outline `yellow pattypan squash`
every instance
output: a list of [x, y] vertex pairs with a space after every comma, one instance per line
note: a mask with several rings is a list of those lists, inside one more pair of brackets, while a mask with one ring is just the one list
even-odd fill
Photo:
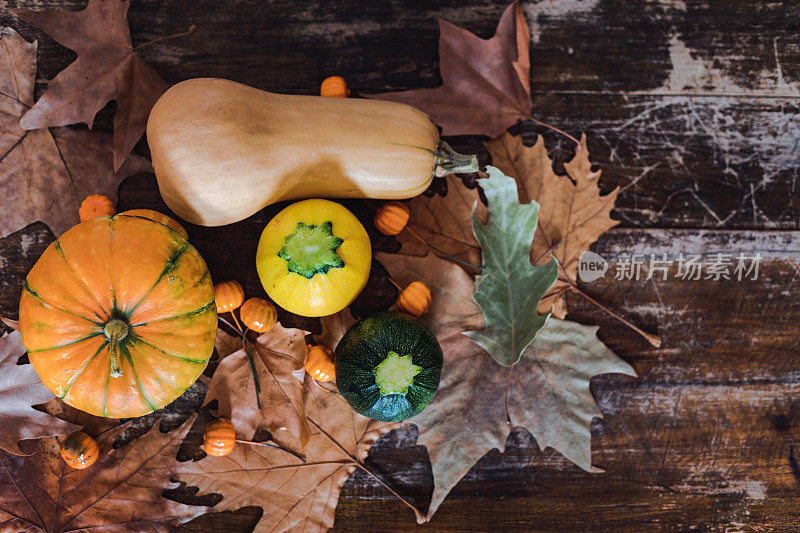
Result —
[[368, 234], [356, 217], [341, 204], [322, 199], [309, 199], [292, 204], [281, 211], [269, 222], [262, 233], [258, 247], [256, 261], [259, 277], [268, 295], [276, 304], [293, 313], [310, 317], [334, 314], [348, 306], [366, 285], [371, 265], [371, 246]]

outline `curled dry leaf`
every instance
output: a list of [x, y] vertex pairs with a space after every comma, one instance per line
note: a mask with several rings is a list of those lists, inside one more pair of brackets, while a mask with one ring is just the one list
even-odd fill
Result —
[[20, 118], [33, 104], [34, 86], [36, 70], [36, 42], [28, 43], [11, 28], [3, 28], [0, 37], [0, 195], [4, 200], [4, 209], [0, 224], [0, 238], [38, 220], [44, 221], [57, 236], [79, 221], [78, 212], [81, 201], [90, 194], [102, 194], [116, 199], [118, 183], [130, 175], [151, 170], [149, 160], [133, 154], [125, 162], [119, 172], [115, 174], [110, 145], [110, 134], [82, 129], [56, 128], [27, 131], [20, 126]]
[[22, 448], [31, 455], [20, 457], [0, 451], [0, 516], [3, 531], [27, 531], [31, 530], [53, 532], [100, 530], [115, 531], [169, 531], [173, 527], [208, 511], [207, 507], [185, 505], [162, 497], [163, 491], [175, 485], [169, 481], [172, 473], [177, 466], [176, 453], [194, 418], [177, 430], [164, 434], [156, 426], [143, 436], [118, 449], [111, 447], [124, 426], [108, 432], [97, 439], [101, 455], [92, 466], [84, 470], [73, 470], [60, 459], [58, 442], [53, 438], [24, 442]]
[[[533, 264], [540, 265], [550, 260], [551, 255], [556, 257], [574, 284], [576, 279], [580, 254], [585, 251], [606, 231], [619, 223], [609, 217], [619, 191], [619, 187], [602, 197], [597, 183], [602, 172], [592, 170], [585, 135], [581, 137], [580, 148], [572, 159], [564, 165], [568, 175], [558, 175], [554, 171], [541, 135], [533, 147], [524, 146], [521, 137], [516, 137], [507, 132], [497, 139], [487, 142], [486, 146], [492, 156], [493, 164], [505, 173], [517, 179], [520, 199], [524, 202], [537, 201], [540, 205], [538, 230], [534, 236], [530, 254]], [[563, 318], [566, 314], [566, 306], [563, 295], [556, 298], [549, 297], [543, 300], [540, 311], [548, 310], [556, 303], [555, 317]], [[559, 272], [560, 280], [554, 288], [554, 293], [564, 286], [564, 272]]]
[[306, 376], [305, 386], [307, 390], [305, 408], [312, 429], [310, 439], [305, 449], [305, 461], [280, 449], [260, 446], [238, 446], [226, 457], [209, 457], [197, 462], [182, 464], [176, 478], [203, 491], [223, 494], [223, 500], [214, 510], [231, 510], [250, 505], [263, 507], [264, 512], [254, 532], [293, 531], [326, 531], [332, 527], [340, 490], [350, 473], [356, 468], [364, 468], [363, 461], [373, 443], [382, 435], [399, 426], [399, 424], [373, 421], [354, 412], [340, 396], [316, 385], [310, 377]]
[[163, 79], [137, 54], [132, 45], [127, 19], [128, 1], [114, 0], [90, 0], [83, 11], [52, 10], [48, 11], [13, 10], [20, 18], [39, 27], [59, 43], [77, 53], [77, 59], [48, 83], [47, 90], [31, 109], [27, 111], [20, 122], [21, 127], [28, 130], [79, 123], [85, 123], [91, 128], [96, 113], [112, 99], [116, 101], [117, 107], [114, 124], [113, 169], [118, 170], [144, 132], [150, 110], [167, 87]]
[[463, 29], [440, 19], [439, 68], [443, 83], [439, 88], [385, 93], [367, 97], [409, 104], [426, 112], [442, 129], [442, 135], [478, 134], [496, 138], [513, 124], [530, 117], [532, 105], [530, 90], [529, 30], [521, 7], [515, 2], [505, 10], [500, 20], [494, 37], [484, 40]]
[[[552, 447], [582, 468], [591, 471], [591, 420], [602, 415], [590, 391], [590, 381], [593, 376], [605, 373], [635, 374], [629, 365], [620, 359], [596, 338], [597, 328], [551, 318], [522, 356], [509, 377], [510, 368], [499, 365], [479, 346], [461, 332], [483, 327], [482, 313], [472, 299], [473, 281], [467, 274], [453, 263], [432, 256], [418, 257], [379, 253], [377, 257], [398, 283], [407, 283], [414, 279], [422, 279], [431, 287], [433, 294], [431, 309], [422, 319], [435, 333], [444, 353], [444, 364], [439, 391], [425, 410], [410, 420], [419, 427], [419, 441], [427, 447], [434, 475], [434, 489], [426, 520], [430, 519], [452, 489], [478, 459], [493, 448], [502, 449], [513, 426], [523, 426], [536, 438], [540, 448]], [[507, 413], [504, 399], [507, 384], [509, 388]]]
[[42, 404], [54, 399], [54, 395], [42, 384], [31, 364], [18, 365], [17, 360], [27, 351], [22, 343], [21, 334], [17, 331], [0, 336], [0, 420], [2, 420], [2, 431], [0, 431], [0, 448], [8, 453], [18, 455], [26, 453], [19, 448], [19, 442], [26, 439], [36, 439], [49, 436], [64, 435], [80, 429], [80, 427], [54, 417], [46, 413], [33, 409], [32, 405]]
[[269, 431], [274, 441], [292, 450], [299, 451], [305, 446], [311, 432], [303, 404], [304, 385], [291, 373], [303, 368], [307, 350], [304, 339], [307, 332], [292, 328], [285, 328], [278, 324], [260, 336], [252, 346], [252, 361], [257, 375], [260, 394], [256, 395], [256, 385], [247, 351], [241, 347], [221, 361], [211, 380], [205, 403], [218, 400], [218, 408], [215, 414], [232, 420], [236, 428], [238, 438], [252, 439], [259, 427]]

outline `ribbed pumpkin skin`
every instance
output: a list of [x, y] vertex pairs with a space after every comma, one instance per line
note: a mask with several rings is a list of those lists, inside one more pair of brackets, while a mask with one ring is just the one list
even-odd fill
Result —
[[172, 218], [157, 211], [146, 209], [135, 209], [126, 211], [120, 214], [132, 216], [136, 216], [149, 219], [167, 226], [175, 231], [185, 238], [188, 238], [188, 234], [184, 227]]
[[214, 296], [218, 313], [224, 313], [231, 312], [241, 306], [244, 300], [244, 291], [240, 284], [236, 281], [225, 281], [219, 283], [214, 286]]
[[204, 449], [206, 453], [212, 456], [224, 456], [228, 454], [232, 451], [236, 444], [235, 429], [234, 425], [231, 420], [224, 418], [218, 418], [208, 423], [204, 435]]
[[410, 217], [410, 212], [407, 206], [400, 202], [386, 202], [377, 211], [373, 221], [377, 229], [386, 235], [398, 235], [406, 226]]
[[60, 452], [63, 459], [71, 468], [78, 469], [85, 469], [92, 465], [98, 459], [100, 452], [97, 442], [91, 437], [83, 432], [79, 431], [69, 435], [62, 444]]
[[262, 333], [270, 330], [277, 323], [277, 311], [273, 304], [261, 298], [253, 297], [243, 303], [240, 310], [240, 318], [245, 327], [257, 332]]
[[398, 309], [413, 316], [418, 317], [426, 313], [429, 309], [432, 298], [431, 292], [428, 286], [424, 282], [416, 281], [408, 285], [400, 294], [397, 303]]
[[[20, 304], [20, 330], [32, 365], [45, 385], [69, 405], [94, 415], [116, 418], [141, 416], [167, 405], [195, 382], [206, 366], [214, 347], [217, 319], [210, 276], [202, 256], [180, 235], [166, 226], [141, 217], [120, 214], [112, 217], [99, 217], [74, 226], [48, 247], [27, 277]], [[112, 378], [110, 344], [102, 328], [111, 319], [121, 319], [130, 325], [129, 335], [120, 342], [119, 354], [120, 376]]]
[[[408, 315], [400, 313], [382, 312], [358, 321], [345, 333], [336, 348], [335, 372], [337, 388], [348, 403], [358, 413], [376, 420], [390, 422], [404, 420], [421, 412], [438, 390], [443, 363], [443, 354], [435, 335], [421, 322]], [[406, 394], [394, 394], [381, 396], [373, 369], [385, 359], [390, 350], [402, 356], [412, 355], [413, 364], [422, 367], [422, 371], [416, 375]]]
[[308, 352], [304, 368], [306, 372], [310, 374], [312, 378], [319, 382], [327, 382], [335, 380], [335, 369], [333, 361], [333, 352], [325, 346], [319, 345], [312, 345], [308, 347]]

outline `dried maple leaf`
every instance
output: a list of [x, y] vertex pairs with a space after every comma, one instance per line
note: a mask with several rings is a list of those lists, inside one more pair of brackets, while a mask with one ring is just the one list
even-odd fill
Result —
[[59, 456], [59, 444], [52, 438], [23, 443], [23, 448], [32, 455], [22, 457], [0, 452], [0, 521], [3, 531], [19, 531], [40, 530], [51, 532], [100, 530], [107, 531], [169, 531], [172, 527], [208, 511], [207, 507], [189, 506], [163, 498], [162, 493], [173, 484], [169, 481], [172, 472], [179, 464], [175, 458], [178, 449], [191, 424], [192, 419], [177, 430], [163, 435], [156, 426], [143, 436], [118, 449], [113, 449], [112, 444], [124, 426], [106, 433], [97, 439], [101, 453], [96, 463], [85, 470], [74, 470], [68, 467]]
[[[497, 364], [482, 348], [464, 335], [463, 331], [483, 327], [482, 314], [472, 299], [473, 283], [468, 274], [454, 264], [434, 256], [416, 257], [378, 253], [377, 257], [398, 283], [407, 284], [414, 280], [423, 280], [431, 287], [433, 295], [431, 309], [422, 319], [435, 333], [444, 353], [444, 365], [439, 389], [433, 400], [420, 414], [409, 420], [419, 427], [419, 441], [428, 448], [434, 476], [434, 489], [426, 520], [431, 518], [447, 495], [478, 459], [493, 448], [503, 449], [508, 435], [515, 426], [523, 426], [535, 437], [541, 449], [552, 447], [582, 468], [591, 471], [591, 438], [590, 425], [593, 418], [602, 416], [589, 388], [592, 376], [605, 373], [635, 374], [629, 365], [620, 359], [596, 338], [597, 328], [551, 318], [523, 354], [509, 378], [510, 369]], [[504, 399], [507, 384], [509, 388], [507, 411]]]
[[204, 491], [223, 494], [223, 500], [214, 510], [231, 510], [250, 505], [263, 507], [264, 512], [254, 531], [327, 531], [332, 525], [341, 487], [355, 468], [361, 468], [372, 474], [363, 463], [373, 442], [400, 424], [374, 421], [355, 413], [339, 395], [319, 387], [310, 377], [306, 376], [307, 393], [305, 407], [312, 430], [310, 439], [305, 449], [306, 462], [289, 453], [272, 447], [237, 445], [231, 454], [224, 457], [209, 457], [194, 463], [186, 463], [180, 467], [177, 479]]
[[480, 307], [485, 320], [484, 328], [464, 333], [487, 350], [496, 361], [503, 365], [514, 365], [548, 319], [549, 314], [540, 315], [537, 311], [540, 301], [556, 281], [558, 270], [557, 262], [552, 260], [540, 266], [533, 266], [528, 258], [538, 219], [539, 206], [535, 201], [519, 203], [516, 180], [505, 175], [495, 167], [487, 167], [489, 177], [479, 180], [488, 200], [488, 218], [486, 222], [481, 221], [477, 215], [473, 215], [472, 226], [476, 237], [482, 248], [482, 272], [476, 279], [473, 297]]
[[21, 440], [68, 434], [81, 428], [34, 409], [31, 405], [44, 404], [55, 397], [41, 382], [31, 364], [17, 365], [17, 359], [26, 352], [19, 332], [15, 331], [0, 337], [0, 417], [2, 428], [0, 432], [0, 449], [11, 454], [19, 455], [24, 453], [17, 445]]
[[33, 103], [37, 42], [28, 43], [11, 28], [3, 28], [0, 37], [0, 195], [4, 200], [4, 209], [0, 224], [0, 238], [38, 220], [44, 221], [57, 236], [79, 221], [78, 209], [82, 200], [89, 194], [102, 194], [116, 199], [118, 184], [127, 176], [151, 170], [151, 165], [146, 159], [135, 155], [130, 156], [118, 174], [113, 171], [109, 134], [79, 129], [59, 128], [24, 131], [19, 124], [19, 118]]
[[[205, 402], [218, 401], [217, 415], [231, 419], [240, 438], [251, 439], [260, 427], [269, 431], [274, 441], [292, 450], [299, 451], [305, 446], [311, 432], [303, 404], [303, 383], [291, 373], [303, 368], [307, 350], [305, 342], [306, 331], [276, 325], [252, 343], [252, 365], [246, 349], [242, 348], [224, 358], [220, 363], [211, 380]], [[256, 383], [253, 376], [253, 368], [258, 376], [259, 393], [256, 392]]]
[[429, 250], [427, 243], [459, 260], [475, 265], [481, 262], [480, 246], [474, 235], [470, 221], [472, 210], [475, 205], [482, 219], [486, 218], [486, 207], [479, 201], [478, 190], [466, 188], [458, 177], [451, 175], [446, 177], [447, 196], [430, 196], [420, 195], [405, 203], [411, 212], [407, 228], [396, 237], [403, 244], [399, 253], [406, 255], [425, 256]]
[[20, 125], [27, 130], [85, 122], [91, 129], [95, 114], [112, 99], [116, 101], [117, 107], [114, 124], [114, 170], [119, 170], [127, 156], [144, 133], [149, 112], [167, 86], [163, 79], [138, 55], [132, 45], [127, 19], [128, 2], [117, 0], [89, 0], [87, 7], [81, 11], [54, 10], [48, 11], [12, 10], [22, 19], [40, 28], [62, 45], [77, 52], [78, 58], [49, 82], [47, 90], [31, 109], [21, 118]]
[[[543, 139], [539, 136], [535, 145], [531, 147], [524, 146], [521, 137], [516, 137], [506, 132], [499, 138], [485, 143], [493, 159], [493, 164], [505, 173], [517, 178], [519, 194], [522, 201], [536, 200], [540, 205], [539, 228], [535, 235], [531, 251], [531, 261], [537, 265], [548, 261], [551, 254], [557, 258], [572, 282], [576, 281], [579, 257], [606, 231], [619, 223], [609, 217], [619, 191], [619, 187], [601, 197], [598, 182], [601, 171], [592, 171], [585, 135], [581, 138], [580, 148], [572, 159], [564, 165], [568, 175], [559, 175], [554, 172]], [[555, 315], [562, 319], [567, 312], [563, 296], [559, 296]], [[554, 288], [554, 292], [564, 285], [564, 271], [559, 272], [561, 280]], [[544, 306], [549, 309], [554, 303], [553, 297], [543, 300]]]
[[409, 104], [426, 112], [443, 130], [443, 135], [479, 134], [496, 137], [516, 122], [529, 118], [532, 107], [529, 76], [529, 30], [521, 7], [515, 2], [506, 9], [501, 18], [494, 37], [484, 40], [465, 30], [440, 19], [439, 68], [443, 83], [439, 88], [384, 93], [367, 97]]

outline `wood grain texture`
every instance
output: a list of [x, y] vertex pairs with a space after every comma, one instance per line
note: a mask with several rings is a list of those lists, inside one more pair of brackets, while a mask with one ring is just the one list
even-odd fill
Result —
[[[535, 117], [574, 133], [586, 131], [593, 159], [603, 171], [602, 189], [622, 188], [614, 215], [622, 226], [607, 233], [593, 249], [616, 265], [630, 254], [761, 253], [764, 258], [757, 281], [698, 281], [670, 280], [618, 281], [609, 275], [584, 287], [590, 294], [664, 340], [658, 350], [603, 313], [571, 295], [570, 319], [601, 326], [599, 337], [638, 371], [639, 379], [606, 375], [591, 382], [605, 418], [593, 424], [593, 460], [606, 474], [586, 474], [551, 450], [540, 451], [528, 433], [517, 430], [503, 451], [491, 451], [459, 483], [425, 529], [432, 531], [686, 531], [794, 531], [800, 528], [800, 381], [797, 290], [800, 247], [800, 141], [800, 11], [793, 2], [647, 0], [633, 5], [622, 0], [522, 1], [532, 29], [532, 80]], [[198, 25], [197, 35], [147, 46], [140, 52], [170, 84], [192, 76], [221, 76], [275, 92], [314, 93], [324, 76], [345, 75], [355, 93], [438, 86], [436, 17], [442, 17], [488, 38], [506, 4], [489, 0], [294, 2], [285, 1], [135, 0], [129, 11], [134, 45]], [[214, 280], [238, 279], [249, 296], [264, 296], [253, 265], [258, 235], [280, 204], [224, 229], [187, 226], [191, 239], [210, 266]], [[342, 531], [390, 531], [418, 529], [410, 512], [375, 481], [357, 472], [345, 483], [333, 528]], [[370, 464], [406, 497], [424, 508], [433, 488], [425, 447], [416, 445], [416, 429], [409, 427], [388, 434], [373, 447]], [[0, 313], [15, 318], [24, 275], [55, 236], [40, 222], [0, 240]], [[39, 38], [40, 88], [76, 56], [12, 16], [5, 7], [81, 9], [83, 1], [8, 0], [0, 8], [0, 24], [16, 27], [27, 39]], [[164, 411], [139, 420], [124, 438], [135, 438], [163, 418], [162, 429], [174, 428], [202, 403], [206, 386], [200, 382]], [[262, 512], [257, 507], [199, 517], [182, 528], [188, 531], [250, 531]], [[128, 179], [120, 188], [120, 210], [138, 207], [165, 210], [151, 175]], [[360, 315], [390, 303], [396, 293], [377, 264], [365, 295], [355, 303]], [[377, 249], [396, 252], [397, 243], [376, 233], [369, 222], [377, 204], [352, 200], [344, 203], [364, 221]], [[544, 133], [557, 168], [573, 154], [569, 141], [552, 133]], [[478, 137], [453, 138], [453, 145], [489, 159]], [[319, 332], [319, 321], [280, 314], [282, 324]], [[220, 497], [195, 498], [190, 488], [167, 493], [179, 501], [214, 504]], [[180, 457], [195, 457], [203, 418], [194, 427]], [[542, 128], [527, 122], [512, 129], [531, 143]], [[110, 129], [112, 103], [99, 115], [96, 127]]]

